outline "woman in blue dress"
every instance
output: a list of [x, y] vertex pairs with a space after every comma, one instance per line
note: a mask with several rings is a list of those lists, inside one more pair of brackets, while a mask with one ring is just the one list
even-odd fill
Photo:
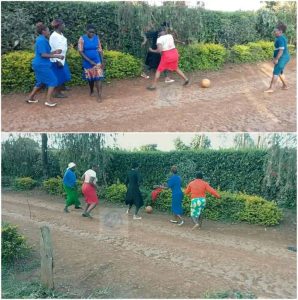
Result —
[[34, 88], [26, 101], [29, 103], [37, 103], [38, 101], [34, 96], [40, 91], [42, 87], [47, 86], [48, 89], [46, 99], [45, 105], [52, 107], [56, 106], [56, 103], [53, 103], [51, 100], [54, 90], [58, 85], [58, 81], [53, 70], [52, 61], [51, 63], [50, 58], [55, 58], [62, 59], [65, 57], [61, 54], [62, 50], [60, 49], [51, 52], [51, 46], [50, 48], [48, 37], [49, 39], [50, 33], [49, 28], [45, 26], [42, 22], [36, 23], [37, 32], [39, 35], [35, 43], [35, 56], [32, 62], [32, 67], [34, 71], [35, 75], [36, 83]]
[[180, 176], [177, 173], [177, 168], [178, 167], [174, 166], [171, 169], [173, 175], [168, 179], [167, 183], [167, 187], [171, 189], [172, 193], [172, 211], [175, 219], [171, 219], [170, 222], [174, 223], [178, 223], [179, 226], [183, 225], [184, 221], [182, 217], [183, 212], [182, 203], [183, 197], [183, 193], [181, 188], [182, 184], [182, 180]]
[[289, 53], [287, 43], [288, 45], [287, 38], [283, 35], [286, 30], [287, 26], [281, 23], [280, 24], [279, 23], [274, 31], [275, 37], [276, 35], [274, 46], [274, 52], [273, 65], [274, 63], [273, 76], [270, 85], [270, 87], [266, 90], [265, 91], [266, 93], [270, 93], [274, 92], [275, 88], [278, 78], [280, 78], [282, 82], [282, 89], [287, 91], [288, 87], [285, 81], [284, 74], [283, 76], [285, 66], [289, 62], [290, 58], [290, 54]]
[[90, 89], [90, 96], [93, 96], [94, 92], [94, 84], [97, 91], [97, 101], [101, 102], [102, 85], [102, 81], [104, 77], [103, 53], [99, 37], [95, 33], [95, 27], [92, 25], [88, 25], [86, 34], [80, 37], [78, 44], [78, 49], [83, 59], [83, 78], [88, 81]]

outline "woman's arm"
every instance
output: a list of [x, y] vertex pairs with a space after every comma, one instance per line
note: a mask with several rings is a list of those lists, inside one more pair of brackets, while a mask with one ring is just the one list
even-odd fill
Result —
[[102, 64], [102, 68], [104, 68], [105, 64], [103, 54], [102, 45], [101, 47], [101, 43], [99, 40], [98, 50]]
[[273, 61], [275, 65], [276, 63], [277, 65], [278, 61], [282, 55], [284, 50], [283, 49], [279, 49], [279, 51], [277, 55], [274, 59]]
[[141, 44], [142, 47], [146, 45], [145, 44], [147, 43], [147, 40], [148, 42], [146, 34], [143, 32], [142, 31], [141, 35], [143, 38], [143, 42]]
[[46, 58], [57, 58], [63, 60], [64, 58], [64, 56], [59, 54], [60, 52], [61, 54], [61, 50], [59, 49], [60, 50], [56, 50], [50, 53], [43, 53], [42, 52], [41, 57]]
[[96, 177], [90, 177], [89, 181], [89, 185], [90, 184], [96, 188], [97, 186], [95, 182], [94, 184], [95, 178]]
[[157, 44], [157, 49], [155, 50], [150, 47], [149, 50], [150, 52], [157, 53], [161, 53], [162, 51], [162, 45], [161, 44]]

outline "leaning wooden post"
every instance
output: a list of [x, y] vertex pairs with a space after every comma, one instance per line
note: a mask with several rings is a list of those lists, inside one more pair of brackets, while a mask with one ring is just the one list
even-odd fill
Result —
[[45, 226], [40, 227], [41, 233], [40, 247], [41, 259], [41, 281], [44, 286], [50, 289], [54, 289], [53, 270], [54, 263], [53, 258], [53, 252], [51, 236], [49, 227]]

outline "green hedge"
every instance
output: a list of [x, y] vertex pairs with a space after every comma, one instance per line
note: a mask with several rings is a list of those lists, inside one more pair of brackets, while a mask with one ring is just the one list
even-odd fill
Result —
[[257, 12], [230, 12], [210, 11], [199, 8], [189, 8], [175, 5], [153, 6], [140, 2], [92, 2], [82, 1], [78, 2], [54, 1], [42, 1], [38, 2], [26, 1], [18, 2], [8, 1], [2, 3], [2, 52], [17, 50], [32, 49], [34, 30], [34, 24], [40, 20], [49, 25], [54, 18], [61, 18], [65, 21], [66, 27], [65, 34], [70, 44], [77, 45], [78, 39], [85, 31], [86, 23], [93, 23], [98, 30], [105, 49], [111, 49], [130, 53], [139, 57], [143, 57], [144, 51], [140, 46], [142, 40], [141, 31], [151, 20], [157, 28], [163, 21], [170, 21], [177, 33], [179, 39], [186, 42], [191, 41], [205, 43], [218, 43], [229, 47], [238, 44], [253, 42], [260, 39], [272, 40], [272, 30], [278, 21], [284, 21], [288, 26], [287, 34], [292, 44], [296, 42], [296, 8], [271, 10], [262, 9]]
[[[278, 207], [276, 203], [268, 201], [261, 197], [257, 196], [253, 196], [242, 193], [220, 192], [221, 198], [218, 199], [208, 194], [206, 198], [207, 202], [204, 215], [207, 219], [216, 220], [225, 220], [235, 222], [247, 222], [252, 224], [269, 225], [278, 225], [282, 219], [282, 212]], [[151, 205], [156, 209], [162, 211], [171, 212], [171, 205], [172, 199], [171, 190], [167, 189], [160, 193], [156, 201], [152, 202], [145, 201], [146, 205]], [[126, 191], [126, 186], [123, 184], [113, 184], [107, 188], [105, 195], [105, 200], [115, 203], [119, 203], [123, 202]], [[188, 216], [190, 215], [190, 198], [184, 194], [183, 203], [184, 214]]]
[[[256, 42], [251, 42], [244, 45], [235, 45], [231, 48], [229, 60], [235, 63], [250, 63], [268, 60], [272, 59], [273, 57], [274, 46], [272, 42], [263, 41], [260, 41]], [[293, 45], [288, 45], [288, 48], [291, 55], [295, 55], [295, 46]]]
[[[2, 55], [2, 92], [4, 93], [20, 91], [30, 91], [34, 85], [34, 73], [31, 67], [31, 63], [34, 56], [33, 52], [25, 51], [15, 51]], [[104, 51], [104, 56], [106, 59], [106, 75], [107, 79], [114, 78], [121, 78], [134, 77], [141, 74], [142, 64], [140, 60], [128, 54], [122, 53], [115, 51]], [[82, 65], [81, 63], [82, 59], [77, 50], [70, 48], [67, 57], [72, 76], [72, 79], [69, 85], [79, 85], [86, 84], [82, 78]]]
[[179, 47], [179, 56], [180, 54], [179, 66], [185, 71], [210, 70], [217, 70], [221, 68], [225, 62], [227, 55], [227, 50], [222, 45], [216, 44], [202, 44], [194, 43], [187, 46]]
[[30, 177], [22, 177], [20, 178], [16, 178], [14, 181], [13, 185], [16, 190], [30, 190], [34, 188], [36, 185], [37, 183], [38, 182]]

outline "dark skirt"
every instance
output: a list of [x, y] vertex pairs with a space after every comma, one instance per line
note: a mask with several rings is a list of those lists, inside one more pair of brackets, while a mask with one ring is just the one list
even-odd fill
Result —
[[139, 188], [134, 187], [132, 188], [129, 187], [126, 194], [125, 200], [125, 204], [128, 205], [133, 205], [133, 204], [138, 208], [143, 206], [144, 204], [142, 195], [139, 189]]
[[151, 52], [148, 51], [145, 62], [145, 66], [146, 65], [150, 68], [148, 69], [152, 69], [156, 70], [160, 62], [161, 56], [159, 53], [155, 53]]

